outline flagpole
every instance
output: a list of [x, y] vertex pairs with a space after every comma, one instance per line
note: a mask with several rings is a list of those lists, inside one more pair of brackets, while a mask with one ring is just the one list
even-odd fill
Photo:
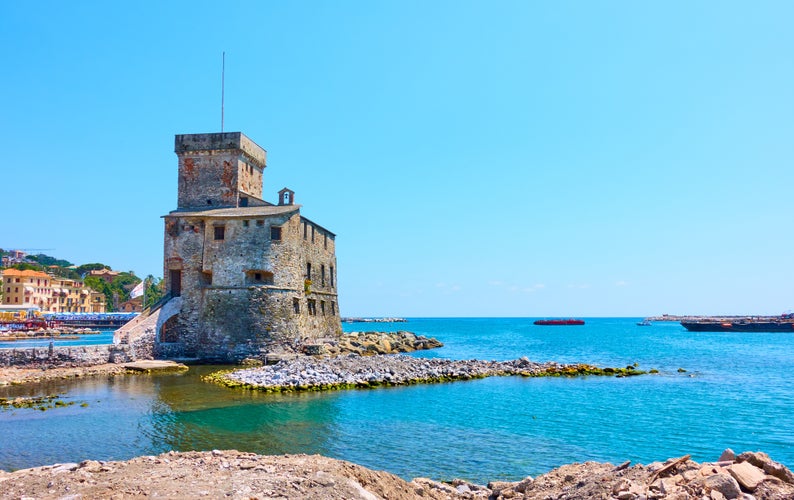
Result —
[[224, 130], [224, 111], [225, 89], [225, 51], [223, 51], [222, 58], [222, 88], [221, 123], [221, 134]]

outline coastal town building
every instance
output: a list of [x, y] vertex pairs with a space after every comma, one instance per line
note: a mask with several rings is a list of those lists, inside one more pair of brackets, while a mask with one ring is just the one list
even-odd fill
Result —
[[105, 295], [85, 287], [82, 281], [56, 277], [40, 271], [28, 270], [6, 269], [2, 271], [3, 298], [2, 305], [26, 307], [36, 307], [42, 312], [60, 313], [65, 312], [81, 313], [92, 312], [105, 312]]
[[43, 310], [49, 310], [52, 298], [51, 277], [45, 272], [30, 270], [5, 269], [2, 273], [2, 279], [4, 291], [3, 296], [3, 304], [8, 305], [28, 307], [37, 307]]
[[136, 297], [123, 302], [119, 306], [117, 310], [118, 312], [131, 313], [135, 312], [139, 313], [142, 311], [143, 297]]
[[102, 279], [108, 283], [112, 283], [115, 278], [120, 274], [120, 272], [111, 270], [106, 268], [99, 270], [93, 270], [89, 271], [88, 276], [96, 277]]
[[9, 267], [15, 264], [22, 263], [27, 260], [27, 254], [20, 250], [11, 250], [6, 252], [2, 257], [2, 261], [1, 262], [3, 267]]
[[236, 359], [278, 351], [314, 339], [340, 335], [341, 329], [337, 292], [337, 266], [335, 252], [335, 234], [302, 215], [300, 205], [295, 204], [295, 192], [286, 188], [279, 191], [277, 204], [263, 199], [263, 173], [266, 166], [266, 152], [243, 133], [180, 134], [175, 137], [175, 151], [178, 157], [178, 180], [177, 209], [164, 216], [164, 278], [167, 294], [182, 301], [177, 313], [157, 327], [154, 349], [155, 355], [226, 359]]

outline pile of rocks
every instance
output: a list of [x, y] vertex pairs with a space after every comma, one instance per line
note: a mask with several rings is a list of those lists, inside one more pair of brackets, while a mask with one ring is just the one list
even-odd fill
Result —
[[441, 347], [443, 343], [434, 338], [429, 338], [406, 331], [388, 332], [381, 332], [369, 331], [367, 332], [354, 332], [343, 334], [337, 341], [327, 344], [326, 351], [329, 355], [352, 354], [367, 355], [404, 353]]
[[643, 373], [631, 366], [624, 368], [600, 368], [585, 364], [561, 364], [553, 362], [537, 363], [525, 358], [507, 361], [457, 360], [416, 358], [402, 355], [380, 356], [352, 355], [320, 358], [304, 356], [289, 360], [283, 360], [274, 365], [211, 374], [204, 379], [231, 387], [253, 388], [271, 392], [343, 389], [347, 388], [404, 385], [462, 380], [492, 376], [518, 375], [527, 377], [597, 375], [623, 376]]
[[[628, 462], [616, 467], [610, 464], [590, 462], [566, 465], [533, 479], [529, 477], [519, 482], [494, 482], [487, 484], [491, 499], [593, 499], [642, 500], [670, 499], [683, 500], [687, 499], [720, 500], [730, 499], [753, 500], [794, 499], [794, 476], [791, 471], [762, 452], [746, 452], [737, 456], [730, 450], [726, 450], [717, 462], [700, 464], [689, 459], [689, 455], [668, 461], [630, 467]], [[448, 484], [440, 484], [438, 488], [449, 488]]]

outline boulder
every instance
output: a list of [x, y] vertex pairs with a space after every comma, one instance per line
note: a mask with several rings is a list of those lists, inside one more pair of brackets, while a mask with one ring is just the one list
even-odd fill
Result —
[[718, 459], [718, 462], [728, 461], [732, 462], [736, 460], [736, 455], [735, 453], [732, 449], [728, 448], [724, 450]]
[[762, 470], [748, 462], [740, 462], [731, 465], [726, 468], [732, 477], [733, 476], [742, 488], [751, 492], [755, 490], [760, 483], [764, 481], [766, 476], [763, 470]]
[[739, 498], [742, 494], [739, 484], [730, 474], [720, 472], [705, 478], [703, 483], [707, 490], [712, 491], [717, 491], [723, 495], [727, 500]]
[[765, 473], [775, 477], [787, 483], [794, 484], [794, 474], [787, 468], [781, 464], [772, 460], [766, 453], [760, 452], [744, 452], [737, 457], [737, 462], [747, 462], [763, 470]]

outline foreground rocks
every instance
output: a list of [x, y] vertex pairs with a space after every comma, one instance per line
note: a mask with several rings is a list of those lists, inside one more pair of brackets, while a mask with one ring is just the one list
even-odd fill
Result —
[[593, 375], [626, 376], [644, 373], [631, 366], [624, 368], [601, 368], [586, 364], [561, 364], [553, 362], [537, 363], [525, 358], [509, 361], [458, 360], [416, 358], [402, 355], [380, 356], [344, 356], [320, 358], [305, 356], [290, 360], [283, 360], [274, 365], [239, 370], [218, 372], [205, 377], [206, 381], [214, 382], [231, 387], [251, 388], [271, 392], [325, 390], [433, 383], [498, 376], [518, 375], [528, 377]]
[[433, 499], [596, 499], [629, 500], [674, 499], [720, 500], [724, 499], [765, 500], [794, 498], [794, 478], [790, 470], [760, 452], [747, 452], [728, 460], [699, 464], [685, 457], [650, 464], [633, 466], [591, 462], [566, 465], [535, 478], [528, 477], [517, 482], [492, 482], [484, 486], [457, 480], [444, 483], [423, 478], [406, 481], [390, 473], [372, 470], [347, 462], [316, 455], [262, 456], [250, 453], [217, 450], [210, 452], [171, 452], [156, 456], [139, 457], [125, 462], [101, 462], [88, 460], [80, 463], [60, 464], [17, 471], [12, 473], [0, 472], [0, 498], [76, 499], [157, 497], [162, 498], [227, 498], [240, 499], [295, 498], [324, 500], [339, 499], [388, 499], [392, 500]]

